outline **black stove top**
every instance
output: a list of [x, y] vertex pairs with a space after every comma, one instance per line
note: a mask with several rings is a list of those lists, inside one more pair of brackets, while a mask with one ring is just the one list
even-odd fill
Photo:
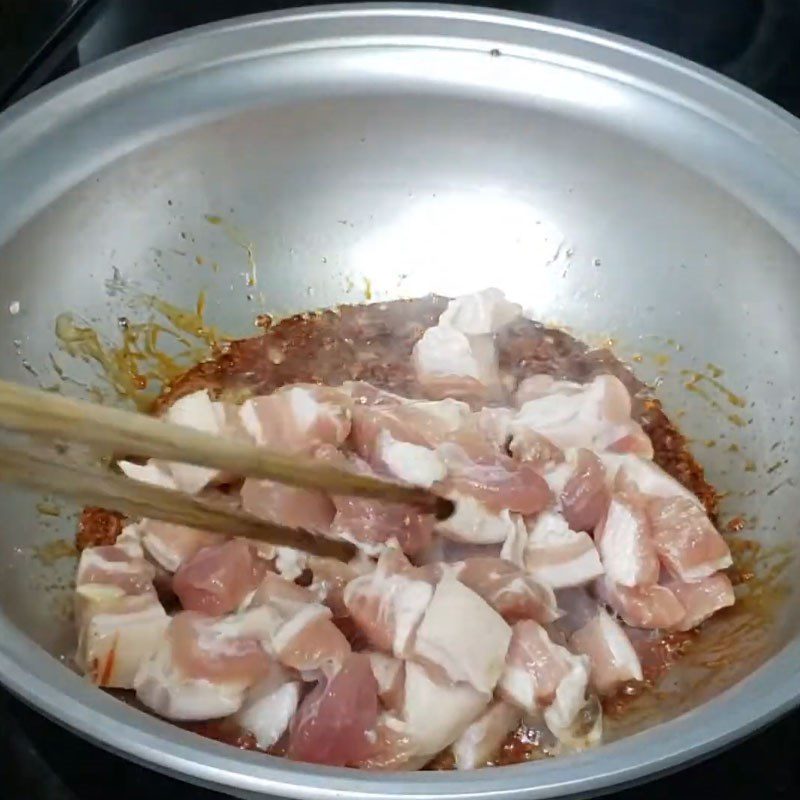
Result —
[[[541, 0], [492, 2], [484, 0], [476, 5], [513, 9], [578, 22], [636, 38], [687, 57], [737, 79], [800, 116], [800, 2], [796, 0]], [[155, 36], [223, 18], [311, 3], [259, 0], [4, 0], [0, 0], [0, 109], [56, 77], [114, 51]], [[143, 795], [178, 800], [216, 800], [220, 795], [168, 779], [125, 761], [83, 741], [34, 712], [0, 689], [0, 797], [34, 800], [139, 800]], [[622, 800], [692, 798], [718, 794], [733, 797], [800, 797], [800, 712], [795, 712], [744, 743], [679, 773], [616, 794]]]

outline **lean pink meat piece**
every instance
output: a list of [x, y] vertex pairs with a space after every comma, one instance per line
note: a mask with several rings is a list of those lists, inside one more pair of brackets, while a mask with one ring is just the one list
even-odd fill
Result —
[[354, 579], [345, 587], [344, 602], [356, 625], [375, 648], [402, 658], [408, 655], [418, 627], [433, 596], [433, 583], [418, 576], [419, 570], [414, 569], [400, 551], [388, 549], [379, 556], [376, 568], [372, 573]]
[[226, 620], [207, 616], [191, 611], [183, 611], [173, 617], [168, 630], [174, 663], [181, 673], [190, 678], [210, 681], [239, 682], [251, 685], [266, 676], [270, 670], [271, 660], [262, 645], [260, 637], [253, 632], [240, 630]]
[[642, 668], [637, 654], [621, 626], [605, 610], [599, 609], [596, 616], [571, 636], [569, 641], [571, 649], [589, 657], [591, 664], [591, 683], [600, 694], [612, 694], [623, 682], [643, 680]]
[[379, 707], [377, 683], [373, 674], [368, 656], [361, 654], [351, 654], [336, 675], [328, 681], [322, 681], [302, 702], [291, 724], [287, 754], [292, 760], [337, 766], [344, 766], [368, 759], [375, 746]]
[[666, 586], [657, 584], [645, 586], [626, 587], [606, 581], [598, 581], [598, 594], [627, 625], [640, 628], [673, 630], [677, 629], [686, 614], [686, 610], [674, 592]]
[[535, 579], [552, 588], [559, 589], [587, 584], [603, 574], [604, 570], [594, 543], [587, 533], [572, 530], [562, 515], [552, 511], [544, 511], [535, 518], [530, 526], [523, 551], [523, 562], [527, 570]]
[[531, 619], [543, 623], [553, 622], [559, 615], [554, 594], [549, 587], [538, 581], [524, 570], [502, 559], [490, 557], [474, 557], [452, 566], [457, 579], [481, 597], [505, 619], [509, 622], [525, 619]]
[[640, 495], [631, 493], [618, 493], [612, 497], [607, 513], [595, 530], [595, 539], [608, 578], [615, 583], [629, 587], [657, 584], [660, 567], [657, 553], [652, 537], [644, 498]]
[[546, 388], [542, 387], [547, 393], [541, 394], [523, 403], [511, 427], [512, 436], [521, 435], [530, 428], [561, 449], [584, 447], [592, 450], [609, 450], [613, 452], [632, 452], [651, 458], [653, 453], [651, 442], [638, 423], [631, 420], [631, 398], [623, 383], [612, 375], [598, 375], [592, 382], [576, 388], [574, 383], [555, 381]]
[[270, 395], [257, 397], [245, 401], [239, 412], [242, 423], [256, 443], [279, 452], [298, 454], [310, 454], [322, 444], [341, 445], [349, 435], [351, 424], [351, 400], [346, 394], [334, 388], [307, 384], [298, 384], [282, 388]]
[[490, 511], [499, 512], [506, 509], [512, 512], [527, 514], [535, 513], [547, 507], [552, 502], [552, 496], [546, 482], [530, 464], [518, 464], [506, 456], [498, 455], [478, 460], [471, 459], [464, 450], [456, 445], [448, 444], [438, 448], [448, 469], [448, 477], [443, 484], [447, 490], [471, 496], [487, 507]]
[[211, 615], [221, 615], [235, 610], [250, 592], [257, 587], [266, 571], [266, 564], [258, 557], [254, 548], [242, 539], [234, 539], [219, 545], [203, 548], [181, 566], [173, 577], [172, 586], [184, 610], [200, 612]]
[[735, 601], [734, 591], [729, 578], [723, 573], [716, 574], [690, 583], [674, 580], [667, 581], [665, 585], [671, 590], [685, 608], [685, 615], [676, 628], [682, 631], [689, 630], [699, 625], [719, 610], [733, 605]]
[[701, 507], [684, 498], [676, 497], [668, 499], [658, 498], [650, 500], [648, 511], [652, 527], [653, 540], [659, 556], [672, 575], [684, 581], [693, 581], [708, 577], [714, 573], [731, 565], [732, 561], [729, 548]]
[[273, 523], [295, 528], [302, 528], [316, 533], [325, 534], [329, 531], [335, 515], [335, 508], [331, 499], [321, 492], [289, 486], [268, 480], [246, 479], [241, 490], [242, 507], [247, 512]]
[[577, 451], [574, 470], [565, 485], [559, 499], [562, 513], [572, 530], [590, 532], [597, 526], [606, 513], [611, 499], [610, 493], [606, 485], [605, 469], [600, 460], [592, 451], [582, 448]]

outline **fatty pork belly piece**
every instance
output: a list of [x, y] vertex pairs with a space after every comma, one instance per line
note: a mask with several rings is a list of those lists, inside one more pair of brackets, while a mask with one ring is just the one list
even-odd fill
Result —
[[649, 438], [638, 423], [631, 419], [631, 398], [623, 383], [612, 375], [598, 375], [590, 383], [578, 386], [570, 382], [552, 381], [543, 393], [523, 403], [511, 427], [513, 449], [513, 438], [532, 430], [562, 450], [582, 447], [590, 450], [640, 454], [651, 459], [654, 452]]
[[658, 556], [651, 532], [651, 528], [646, 509], [646, 498], [634, 492], [620, 492], [613, 496], [605, 516], [595, 531], [595, 538], [603, 565], [609, 580], [624, 587], [653, 585], [658, 582], [660, 567]]
[[355, 624], [375, 648], [403, 659], [409, 655], [415, 635], [434, 594], [433, 583], [412, 566], [399, 550], [388, 549], [380, 555], [374, 571], [349, 582], [344, 591], [344, 602]]
[[535, 517], [529, 527], [523, 551], [523, 563], [527, 572], [540, 582], [554, 589], [560, 589], [579, 586], [590, 583], [603, 574], [604, 569], [593, 540], [587, 533], [572, 530], [563, 515], [553, 511], [544, 511]]
[[569, 643], [572, 650], [588, 657], [591, 663], [590, 683], [601, 695], [613, 694], [620, 685], [627, 682], [644, 680], [640, 661], [630, 641], [619, 623], [603, 609], [598, 609], [596, 615], [570, 637]]
[[[213, 401], [205, 389], [180, 398], [168, 407], [164, 415], [166, 421], [205, 433], [217, 436], [244, 438], [244, 434], [233, 420], [230, 407], [220, 402]], [[227, 477], [221, 470], [176, 462], [168, 462], [166, 466], [178, 489], [194, 495], [210, 484], [223, 480]]]
[[396, 713], [402, 709], [405, 695], [405, 681], [406, 661], [378, 652], [368, 652], [372, 671], [377, 683], [379, 697], [384, 709]]
[[597, 582], [597, 594], [627, 625], [638, 628], [676, 630], [686, 615], [686, 610], [674, 592], [667, 586], [656, 584], [643, 586], [627, 587], [602, 580]]
[[732, 563], [730, 550], [722, 537], [701, 507], [685, 498], [674, 497], [670, 498], [656, 498], [650, 501], [648, 508], [654, 544], [660, 558], [672, 575], [682, 581], [690, 582], [709, 577], [719, 570], [729, 567]]
[[330, 608], [333, 613], [334, 617], [345, 617], [348, 613], [343, 596], [346, 585], [360, 575], [366, 574], [374, 568], [374, 564], [365, 557], [363, 560], [356, 558], [347, 564], [337, 559], [318, 556], [309, 556], [306, 563], [312, 575], [312, 581], [308, 588], [318, 600]]
[[606, 514], [610, 501], [611, 494], [606, 484], [605, 468], [596, 454], [584, 448], [578, 448], [571, 460], [572, 471], [558, 497], [560, 510], [572, 530], [577, 531], [590, 532], [596, 527]]
[[450, 574], [445, 573], [439, 582], [417, 628], [410, 657], [440, 669], [452, 682], [463, 682], [484, 693], [491, 693], [501, 675], [511, 636], [511, 629], [503, 619], [486, 601]]
[[632, 453], [622, 454], [605, 452], [598, 454], [605, 469], [607, 487], [613, 490], [629, 491], [633, 489], [648, 497], [669, 498], [682, 497], [701, 507], [699, 499], [691, 492], [652, 461]]
[[267, 569], [265, 562], [258, 557], [256, 549], [243, 539], [233, 539], [226, 542], [201, 549], [178, 569], [173, 578], [172, 587], [184, 610], [201, 612], [213, 616], [225, 614], [238, 608], [248, 595], [254, 591], [261, 581]]
[[167, 572], [174, 573], [186, 562], [204, 548], [220, 544], [226, 539], [222, 535], [185, 526], [151, 519], [144, 519], [139, 524], [144, 549], [149, 557]]
[[293, 528], [300, 528], [323, 535], [329, 532], [336, 510], [331, 499], [322, 492], [290, 486], [273, 481], [249, 478], [244, 481], [241, 490], [242, 509], [268, 522]]
[[529, 714], [543, 709], [546, 723], [555, 734], [570, 727], [585, 704], [590, 667], [588, 658], [573, 653], [552, 641], [543, 627], [529, 619], [516, 624], [498, 690], [501, 697]]
[[685, 582], [673, 579], [667, 580], [665, 585], [675, 596], [685, 609], [685, 614], [675, 629], [682, 631], [691, 630], [720, 610], [733, 605], [735, 601], [733, 587], [729, 579], [725, 574], [721, 572], [692, 582]]
[[560, 616], [553, 590], [545, 583], [540, 581], [536, 577], [517, 566], [500, 558], [481, 556], [467, 558], [461, 562], [450, 566], [451, 574], [485, 601], [508, 622], [514, 622], [521, 619], [532, 619], [542, 623], [554, 622]]
[[271, 623], [268, 615], [257, 609], [256, 611], [230, 618], [215, 618], [188, 611], [181, 612], [171, 619], [167, 633], [154, 655], [140, 666], [134, 681], [137, 697], [143, 704], [161, 716], [174, 720], [200, 720], [218, 718], [237, 712], [244, 702], [245, 692], [265, 678], [274, 666], [261, 641], [268, 633]]
[[483, 503], [470, 494], [452, 490], [445, 493], [446, 497], [455, 503], [455, 512], [446, 520], [436, 523], [435, 531], [445, 538], [466, 544], [487, 545], [501, 545], [516, 532], [516, 520], [507, 509], [496, 512], [491, 510]]
[[[470, 419], [471, 413], [469, 406], [465, 403], [449, 398], [436, 401], [407, 399], [396, 395], [388, 395], [390, 400], [385, 399], [387, 394], [367, 384], [344, 384], [341, 389], [359, 393], [353, 400], [353, 417], [350, 439], [356, 452], [363, 458], [371, 460], [374, 456], [380, 435], [387, 431], [395, 440], [427, 447], [432, 447], [449, 440]], [[370, 387], [370, 391], [362, 387]]]
[[432, 397], [458, 396], [476, 398], [498, 397], [503, 394], [494, 337], [495, 333], [521, 315], [521, 307], [506, 300], [499, 290], [492, 289], [452, 300], [436, 325], [428, 329], [414, 347], [412, 357], [419, 382]]
[[[143, 552], [133, 536], [122, 533], [119, 544], [86, 549], [82, 552], [76, 579], [75, 608], [78, 629], [77, 663], [90, 680], [97, 685], [113, 688], [131, 688], [139, 666], [151, 656], [162, 638], [169, 620], [153, 588], [154, 568], [143, 557]], [[133, 526], [125, 529], [130, 532]]]
[[[434, 525], [433, 517], [407, 505], [366, 498], [343, 496], [333, 496], [332, 501], [335, 511], [328, 533], [332, 537], [349, 541], [369, 555], [378, 555], [393, 538], [407, 554], [415, 554], [425, 549], [430, 543]], [[318, 459], [358, 474], [367, 475], [376, 474], [365, 461], [357, 457], [348, 458], [333, 448], [322, 448], [317, 454]]]
[[452, 745], [452, 750], [456, 768], [460, 770], [474, 769], [486, 766], [497, 754], [509, 734], [517, 728], [522, 717], [522, 711], [511, 704], [499, 700], [494, 702], [472, 723], [466, 729]]
[[453, 683], [421, 664], [407, 661], [405, 680], [405, 694], [402, 712], [390, 728], [396, 735], [394, 743], [404, 758], [408, 763], [406, 767], [415, 768], [423, 766], [425, 762], [455, 742], [488, 706], [492, 699], [491, 694], [479, 691], [467, 683]]
[[313, 593], [272, 573], [267, 573], [250, 601], [248, 609], [261, 610], [269, 614], [270, 626], [264, 641], [267, 648], [284, 666], [296, 670], [309, 680], [314, 680], [321, 674], [330, 676], [336, 673], [349, 655], [351, 649], [347, 640], [331, 619], [332, 614], [329, 608], [319, 603]]
[[257, 444], [278, 452], [294, 454], [311, 454], [319, 447], [326, 444], [340, 446], [349, 435], [351, 424], [351, 402], [347, 394], [334, 388], [307, 384], [298, 384], [281, 388], [272, 394], [249, 399], [240, 408], [240, 418], [246, 430]]
[[244, 702], [235, 718], [240, 727], [254, 736], [258, 747], [265, 750], [277, 743], [288, 729], [299, 703], [303, 684], [289, 671], [276, 664], [266, 677], [247, 691]]
[[347, 766], [367, 759], [374, 750], [377, 738], [376, 730], [379, 711], [378, 688], [367, 654], [353, 653], [347, 658], [338, 672], [330, 678], [323, 679], [302, 702], [291, 723], [286, 756], [294, 760], [336, 766]]
[[459, 496], [468, 495], [482, 503], [489, 511], [498, 512], [504, 510], [524, 514], [533, 514], [547, 507], [553, 499], [546, 482], [531, 465], [517, 463], [507, 456], [496, 455], [473, 458], [459, 445], [449, 443], [439, 446], [438, 451], [445, 463], [448, 475], [443, 487], [446, 491], [453, 491]]

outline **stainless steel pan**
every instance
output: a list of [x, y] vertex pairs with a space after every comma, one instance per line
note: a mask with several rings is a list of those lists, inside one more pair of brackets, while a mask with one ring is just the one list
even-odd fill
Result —
[[[203, 28], [132, 49], [71, 75], [12, 108], [0, 120], [0, 364], [4, 378], [49, 382], [54, 318], [67, 309], [82, 315], [110, 340], [118, 335], [117, 318], [139, 314], [130, 293], [150, 293], [185, 306], [207, 288], [210, 321], [235, 334], [251, 333], [255, 314], [438, 291], [451, 295], [496, 284], [542, 319], [561, 322], [581, 334], [614, 338], [622, 355], [642, 354], [641, 374], [654, 381], [671, 412], [686, 411], [683, 421], [714, 481], [730, 493], [726, 511], [754, 519], [752, 535], [765, 546], [757, 571], [775, 608], [737, 640], [737, 657], [710, 675], [688, 661], [658, 708], [630, 726], [644, 729], [580, 756], [470, 774], [375, 775], [305, 767], [217, 745], [126, 707], [87, 685], [59, 659], [73, 647], [63, 602], [72, 562], [42, 563], [40, 544], [72, 533], [74, 520], [38, 515], [35, 497], [3, 489], [0, 538], [0, 677], [15, 692], [71, 729], [151, 767], [241, 796], [475, 798], [540, 797], [598, 791], [677, 767], [749, 733], [794, 705], [800, 693], [800, 611], [793, 592], [798, 547], [797, 425], [800, 355], [800, 134], [794, 119], [740, 87], [667, 54], [592, 31], [520, 16], [450, 7], [360, 5], [249, 18]], [[725, 370], [720, 380], [747, 403], [730, 409], [725, 394], [703, 378], [704, 396], [684, 390], [685, 369], [708, 373], [709, 363]], [[63, 359], [60, 364], [77, 380], [93, 380], [90, 367]]]

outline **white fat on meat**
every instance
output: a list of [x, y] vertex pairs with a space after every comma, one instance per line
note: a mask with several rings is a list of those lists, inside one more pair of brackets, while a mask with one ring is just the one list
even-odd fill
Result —
[[596, 616], [571, 636], [569, 642], [573, 650], [588, 657], [591, 663], [591, 683], [600, 694], [612, 694], [623, 682], [644, 680], [640, 661], [630, 641], [617, 621], [603, 609], [599, 609]]
[[273, 746], [286, 732], [298, 706], [301, 694], [302, 684], [286, 670], [276, 666], [265, 679], [248, 690], [243, 703], [235, 718], [237, 723], [246, 731], [254, 735], [258, 748], [267, 749]]
[[378, 695], [385, 709], [398, 713], [402, 708], [405, 690], [405, 661], [379, 652], [372, 652], [368, 654], [372, 671], [378, 686]]
[[[209, 434], [219, 436], [225, 434], [225, 418], [221, 405], [213, 402], [205, 389], [182, 397], [169, 406], [164, 416], [168, 422]], [[190, 494], [196, 494], [213, 482], [221, 478], [221, 470], [176, 462], [168, 462], [168, 469], [179, 489]]]
[[162, 640], [155, 654], [141, 665], [133, 684], [139, 701], [157, 714], [170, 720], [185, 721], [204, 720], [225, 717], [238, 711], [244, 702], [244, 696], [248, 683], [241, 680], [226, 682], [186, 677], [176, 665], [173, 657], [172, 646], [169, 640]]
[[377, 458], [394, 477], [411, 484], [428, 488], [445, 477], [447, 472], [443, 461], [435, 451], [423, 446], [396, 440], [388, 431], [382, 431], [378, 438], [377, 445]]
[[598, 455], [606, 471], [606, 480], [609, 488], [624, 488], [631, 482], [639, 492], [649, 497], [657, 497], [666, 498], [681, 497], [701, 506], [699, 499], [691, 492], [652, 461], [632, 453], [619, 454], [615, 453], [599, 453]]
[[275, 560], [275, 569], [282, 577], [289, 581], [293, 581], [297, 579], [307, 567], [309, 557], [307, 553], [293, 548], [281, 546], [275, 548], [276, 553]]
[[551, 716], [560, 728], [568, 728], [584, 704], [589, 675], [589, 661], [584, 657], [573, 653], [552, 641], [544, 627], [531, 620], [525, 620], [514, 624], [513, 636], [498, 689], [499, 696], [530, 714], [542, 709], [548, 709], [554, 706]]
[[428, 328], [414, 347], [412, 357], [418, 377], [422, 382], [428, 378], [455, 376], [470, 378], [482, 384], [495, 382], [497, 365], [492, 357], [497, 355], [483, 347], [477, 350], [470, 338], [456, 329], [441, 325]]
[[433, 587], [429, 581], [417, 576], [417, 572], [397, 549], [389, 549], [380, 555], [375, 571], [351, 580], [345, 588], [343, 596], [344, 602], [357, 627], [376, 648], [402, 658], [408, 655], [419, 625], [433, 597]]
[[529, 534], [524, 520], [520, 517], [513, 518], [514, 525], [502, 545], [499, 556], [503, 560], [523, 569], [525, 569], [525, 552], [528, 541]]
[[259, 607], [239, 614], [216, 618], [185, 611], [174, 616], [155, 654], [140, 666], [134, 680], [137, 697], [143, 704], [160, 715], [173, 720], [197, 720], [219, 718], [236, 712], [242, 705], [246, 690], [265, 679], [275, 665], [267, 649], [271, 635], [276, 626], [276, 616], [268, 609]]
[[458, 491], [447, 492], [447, 497], [455, 503], [455, 511], [448, 519], [437, 523], [436, 531], [446, 538], [461, 542], [485, 545], [504, 543], [515, 530], [515, 522], [508, 510], [495, 512], [471, 495]]
[[456, 769], [465, 770], [483, 767], [496, 755], [508, 735], [517, 728], [522, 717], [522, 711], [510, 704], [500, 700], [494, 702], [471, 724], [465, 730], [454, 743], [452, 748]]
[[77, 588], [76, 593], [82, 606], [76, 660], [79, 666], [92, 683], [108, 688], [133, 689], [135, 676], [141, 665], [151, 657], [163, 639], [169, 618], [154, 593], [134, 596], [126, 595], [118, 587], [100, 584], [87, 584]]
[[631, 419], [631, 398], [622, 381], [611, 375], [599, 375], [576, 391], [573, 383], [553, 381], [548, 392], [523, 403], [511, 426], [512, 442], [517, 435], [521, 437], [531, 430], [540, 435], [562, 450], [581, 447], [598, 451], [634, 452], [652, 458], [652, 444], [640, 425]]
[[602, 562], [609, 580], [624, 587], [642, 586], [655, 584], [658, 580], [660, 568], [658, 557], [651, 533], [643, 498], [637, 495], [618, 494], [612, 497], [607, 513], [595, 531], [595, 537]]
[[569, 664], [569, 670], [559, 683], [553, 701], [544, 711], [544, 718], [548, 727], [559, 740], [572, 740], [572, 729], [581, 711], [586, 705], [586, 694], [588, 686], [591, 666], [588, 657], [582, 656], [573, 656]]
[[544, 511], [537, 515], [529, 529], [523, 553], [525, 568], [533, 577], [555, 589], [580, 586], [591, 582], [603, 574], [604, 570], [599, 555], [592, 539], [587, 533], [572, 531], [561, 514], [551, 511]]
[[428, 668], [413, 662], [406, 662], [405, 697], [402, 715], [402, 733], [409, 741], [411, 754], [418, 757], [432, 757], [453, 743], [489, 704], [492, 695], [478, 691], [469, 684], [435, 680]]
[[506, 654], [511, 638], [511, 629], [499, 614], [477, 594], [446, 573], [437, 586], [416, 633], [412, 657], [440, 668], [453, 682], [466, 682], [480, 692], [492, 692], [504, 668]]
[[84, 549], [82, 553], [76, 576], [75, 613], [78, 626], [78, 643], [76, 661], [93, 683], [110, 688], [131, 688], [138, 667], [151, 656], [164, 634], [169, 619], [153, 587], [155, 568], [144, 559], [137, 526], [127, 526], [119, 544]]
[[143, 546], [149, 557], [168, 572], [173, 573], [205, 547], [219, 544], [225, 539], [222, 535], [157, 520], [145, 519], [140, 524]]
[[503, 292], [496, 288], [489, 288], [478, 292], [452, 299], [438, 321], [439, 326], [448, 326], [468, 335], [494, 334], [521, 316], [523, 311], [521, 305], [508, 301]]
[[134, 480], [167, 489], [174, 490], [179, 488], [176, 482], [166, 467], [155, 460], [151, 460], [144, 464], [138, 464], [130, 461], [120, 460], [116, 464], [125, 476]]

